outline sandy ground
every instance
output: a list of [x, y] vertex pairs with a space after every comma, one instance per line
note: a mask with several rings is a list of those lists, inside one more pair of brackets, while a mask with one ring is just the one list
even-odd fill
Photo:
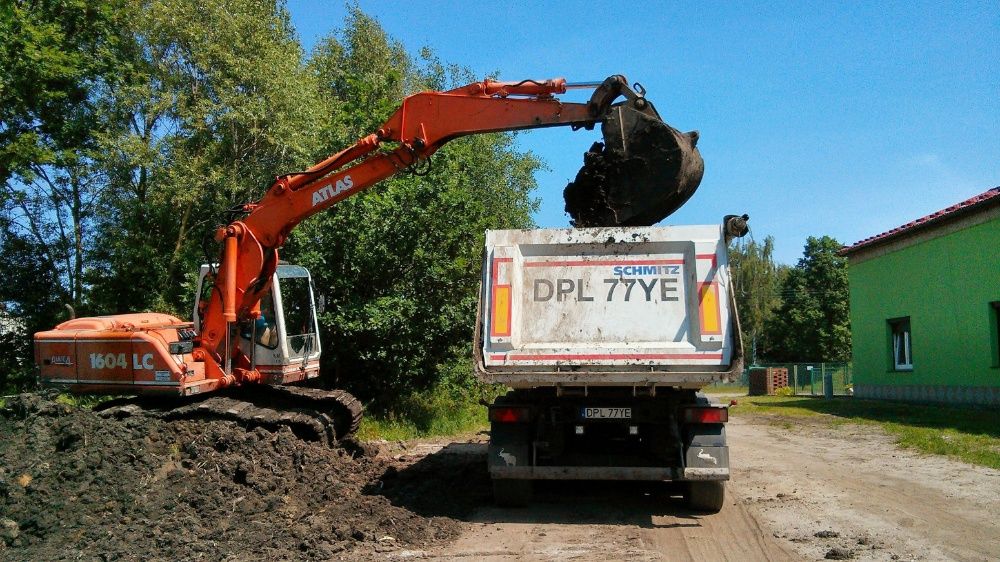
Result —
[[[826, 558], [862, 560], [996, 560], [1000, 555], [1000, 471], [975, 467], [952, 460], [900, 450], [889, 437], [868, 426], [831, 426], [811, 420], [790, 430], [766, 418], [735, 418], [729, 425], [733, 477], [727, 488], [727, 502], [721, 513], [712, 516], [690, 513], [661, 486], [631, 483], [574, 482], [543, 483], [536, 487], [536, 501], [527, 509], [501, 509], [484, 502], [463, 520], [464, 529], [457, 541], [433, 550], [398, 550], [383, 554], [389, 559], [560, 560], [822, 560]], [[485, 462], [485, 437], [480, 436], [463, 443], [421, 443], [411, 447], [407, 456], [455, 458], [455, 462]]]
[[[734, 467], [733, 488], [740, 501], [750, 509], [756, 519], [793, 547], [801, 558], [821, 559], [834, 547], [852, 551], [855, 560], [997, 560], [1000, 556], [1000, 471], [974, 466], [938, 456], [923, 455], [896, 447], [890, 437], [868, 426], [830, 426], [816, 421], [790, 429], [768, 423], [766, 419], [756, 418], [730, 424], [731, 459]], [[839, 536], [816, 537], [816, 533]]]

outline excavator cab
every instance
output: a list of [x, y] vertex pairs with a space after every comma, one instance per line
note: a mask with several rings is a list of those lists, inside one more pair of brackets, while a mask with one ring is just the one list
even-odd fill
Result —
[[[238, 346], [245, 355], [251, 358], [266, 384], [285, 384], [318, 377], [321, 348], [318, 332], [317, 314], [311, 277], [307, 268], [289, 264], [279, 264], [271, 282], [271, 286], [260, 301], [261, 317], [253, 321], [247, 321], [238, 326]], [[193, 316], [196, 331], [200, 331], [199, 307], [201, 300], [210, 298], [212, 292], [211, 269], [208, 265], [202, 265], [199, 276], [197, 296]]]

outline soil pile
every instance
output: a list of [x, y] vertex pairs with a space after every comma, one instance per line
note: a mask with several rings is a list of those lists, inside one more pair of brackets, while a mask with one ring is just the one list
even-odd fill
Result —
[[[358, 447], [347, 449], [299, 440], [290, 430], [246, 429], [230, 421], [170, 421], [142, 416], [115, 419], [59, 404], [37, 394], [14, 397], [0, 414], [0, 558], [14, 560], [113, 559], [181, 559], [246, 560], [269, 559], [365, 559], [377, 552], [428, 545], [455, 537], [460, 525], [450, 518], [420, 515], [380, 494], [382, 477], [395, 471], [390, 462]], [[420, 495], [394, 486], [395, 494]]]
[[564, 190], [565, 210], [572, 217], [571, 225], [577, 227], [650, 226], [667, 217], [685, 203], [699, 186], [704, 172], [703, 160], [695, 147], [698, 137], [697, 132], [681, 133], [660, 120], [627, 108], [616, 108], [602, 124], [602, 130], [606, 143], [596, 143], [584, 155], [584, 165]]

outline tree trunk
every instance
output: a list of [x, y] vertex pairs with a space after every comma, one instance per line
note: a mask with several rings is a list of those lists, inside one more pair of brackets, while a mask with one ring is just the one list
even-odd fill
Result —
[[74, 248], [75, 257], [72, 294], [72, 304], [74, 308], [78, 308], [82, 299], [83, 286], [82, 275], [84, 261], [83, 240], [83, 211], [82, 196], [78, 180], [74, 177], [71, 182], [72, 188], [72, 214], [73, 226]]
[[176, 241], [168, 266], [166, 278], [166, 282], [169, 284], [174, 276], [186, 236], [188, 224], [193, 204], [189, 202], [185, 208], [181, 218], [180, 224]]

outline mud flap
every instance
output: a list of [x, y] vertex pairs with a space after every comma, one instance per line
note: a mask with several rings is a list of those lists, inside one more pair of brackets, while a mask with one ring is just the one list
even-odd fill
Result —
[[[528, 427], [524, 424], [492, 424], [490, 441], [488, 448], [488, 465], [492, 477], [504, 478], [503, 469], [518, 467], [530, 467], [532, 463], [530, 439], [530, 433]], [[493, 470], [500, 467], [501, 471]]]
[[685, 449], [685, 465], [683, 471], [683, 480], [728, 480], [730, 476], [730, 468], [728, 452], [725, 437], [725, 428], [722, 424], [699, 425], [689, 433]]

